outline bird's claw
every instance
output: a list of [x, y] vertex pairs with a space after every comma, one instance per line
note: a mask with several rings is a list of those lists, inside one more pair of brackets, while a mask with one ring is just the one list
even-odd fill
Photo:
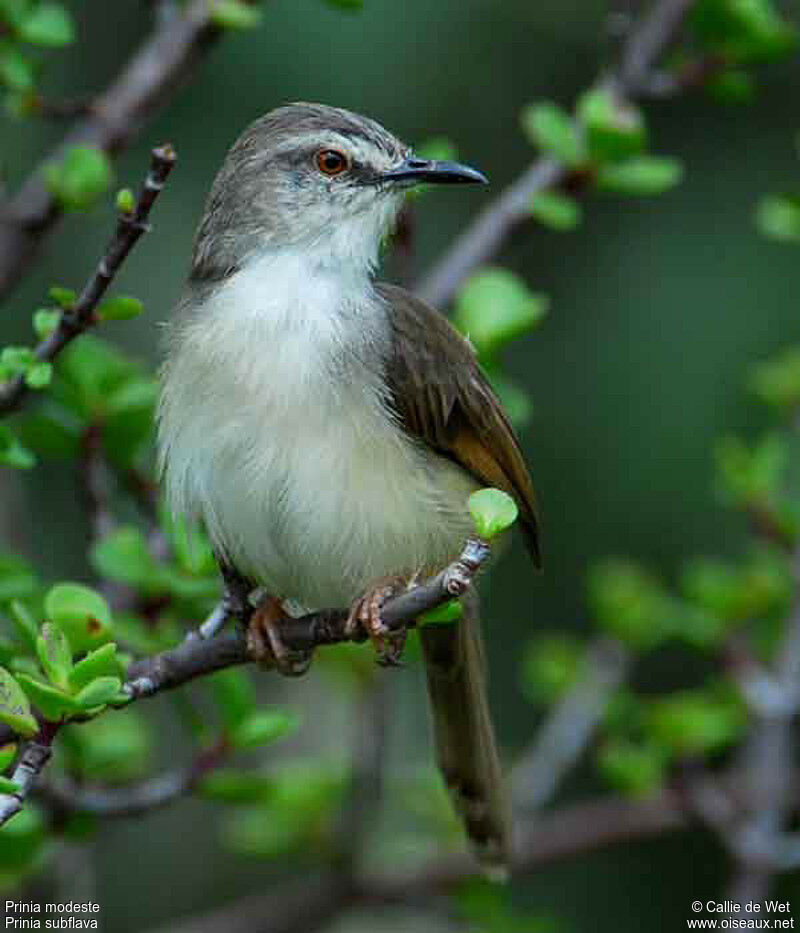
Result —
[[354, 633], [359, 628], [366, 632], [375, 649], [377, 664], [386, 667], [395, 667], [402, 666], [402, 655], [406, 640], [406, 627], [390, 628], [383, 622], [381, 614], [383, 606], [389, 599], [404, 588], [404, 581], [396, 579], [383, 582], [372, 587], [352, 605], [346, 624], [349, 632]]
[[246, 639], [248, 652], [259, 664], [273, 662], [278, 672], [285, 676], [297, 677], [305, 673], [309, 668], [313, 653], [289, 648], [284, 641], [280, 633], [280, 622], [288, 617], [281, 606], [280, 601], [273, 597], [267, 596], [253, 612], [247, 626]]

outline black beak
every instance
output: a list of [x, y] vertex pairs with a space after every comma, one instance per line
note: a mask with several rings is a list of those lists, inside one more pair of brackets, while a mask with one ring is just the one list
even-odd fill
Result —
[[488, 184], [488, 180], [483, 173], [472, 167], [453, 161], [428, 160], [412, 157], [408, 157], [397, 167], [380, 175], [379, 181], [444, 184], [473, 183]]

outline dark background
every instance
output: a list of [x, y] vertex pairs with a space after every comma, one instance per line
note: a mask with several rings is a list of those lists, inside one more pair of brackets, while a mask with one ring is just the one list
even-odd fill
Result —
[[[756, 429], [764, 416], [744, 390], [745, 367], [800, 337], [800, 252], [759, 238], [752, 219], [758, 196], [797, 186], [800, 72], [798, 61], [757, 71], [760, 92], [753, 107], [721, 107], [699, 94], [647, 107], [653, 150], [685, 160], [686, 182], [666, 196], [649, 199], [591, 198], [580, 230], [562, 235], [525, 227], [497, 258], [551, 298], [551, 312], [538, 333], [516, 344], [507, 358], [509, 372], [529, 389], [536, 411], [523, 439], [543, 507], [546, 574], [536, 578], [518, 545], [492, 572], [484, 600], [494, 708], [502, 742], [513, 756], [531, 735], [536, 715], [517, 690], [517, 660], [528, 634], [546, 628], [588, 629], [582, 602], [584, 573], [593, 558], [610, 554], [636, 555], [668, 578], [693, 554], [733, 554], [742, 546], [744, 527], [721, 508], [713, 493], [713, 443], [722, 434]], [[331, 10], [316, 0], [272, 0], [257, 31], [228, 38], [201, 66], [199, 73], [117, 164], [115, 184], [138, 184], [151, 146], [169, 139], [181, 160], [153, 216], [155, 227], [124, 267], [116, 288], [143, 298], [147, 311], [138, 321], [104, 327], [103, 336], [156, 363], [160, 322], [168, 316], [186, 270], [191, 238], [208, 186], [228, 146], [249, 121], [283, 101], [318, 100], [364, 112], [413, 143], [444, 134], [463, 157], [490, 175], [491, 188], [437, 191], [420, 202], [412, 268], [422, 273], [467, 221], [534, 156], [518, 127], [521, 106], [546, 97], [568, 105], [614, 55], [606, 4], [583, 2], [368, 0], [357, 16]], [[265, 887], [272, 867], [232, 858], [218, 844], [211, 808], [189, 800], [143, 820], [118, 823], [104, 830], [90, 854], [107, 930], [137, 931]], [[721, 896], [725, 863], [716, 846], [700, 832], [651, 843], [630, 845], [539, 872], [518, 888], [519, 899], [537, 911], [563, 917], [577, 930], [638, 931], [647, 917], [655, 928], [683, 930], [691, 899]], [[4, 478], [6, 541], [27, 551], [52, 577], [84, 577], [84, 521], [69, 469], [47, 464], [31, 476]], [[149, 28], [144, 5], [131, 1], [71, 3], [81, 29], [79, 46], [49, 58], [45, 88], [60, 97], [103, 87]], [[26, 283], [3, 308], [3, 338], [26, 339], [29, 317], [53, 282], [76, 285], [88, 275], [111, 227], [111, 206], [65, 221]], [[60, 127], [20, 124], [0, 116], [1, 157], [11, 187], [59, 135]], [[419, 724], [421, 684], [401, 673], [392, 743], [398, 762], [408, 744], [426, 755]], [[269, 684], [270, 693], [301, 706], [326, 697], [330, 682], [312, 679], [287, 686]], [[434, 930], [429, 919], [367, 920], [365, 929]], [[666, 657], [650, 675], [660, 683], [682, 683], [682, 661]], [[336, 750], [337, 732], [316, 735], [312, 724], [301, 742], [310, 749], [323, 740]]]

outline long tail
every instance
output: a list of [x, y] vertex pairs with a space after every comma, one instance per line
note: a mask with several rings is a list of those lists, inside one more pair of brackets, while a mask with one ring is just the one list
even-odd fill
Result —
[[470, 594], [463, 600], [464, 612], [456, 625], [430, 625], [422, 627], [420, 631], [433, 723], [437, 762], [475, 854], [489, 876], [502, 877], [506, 872], [510, 857], [510, 822], [503, 778], [488, 706], [477, 595]]

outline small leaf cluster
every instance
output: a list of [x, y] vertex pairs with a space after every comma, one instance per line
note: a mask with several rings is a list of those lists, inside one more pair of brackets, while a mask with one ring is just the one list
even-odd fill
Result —
[[5, 89], [5, 102], [7, 110], [15, 114], [24, 114], [36, 110], [36, 90], [41, 64], [37, 56], [38, 50], [61, 48], [73, 42], [75, 35], [74, 23], [70, 14], [63, 4], [49, 0], [0, 0], [0, 87]]
[[[542, 102], [529, 105], [522, 110], [521, 121], [524, 134], [539, 151], [563, 164], [571, 173], [589, 182], [596, 190], [631, 196], [648, 196], [662, 194], [680, 183], [683, 171], [680, 162], [673, 158], [652, 155], [647, 150], [648, 136], [644, 115], [637, 106], [621, 98], [609, 87], [597, 86], [580, 95], [573, 115], [552, 102]], [[565, 191], [543, 190], [534, 194], [528, 206], [530, 214], [538, 221], [556, 231], [569, 231], [580, 225], [582, 213], [579, 203]]]

